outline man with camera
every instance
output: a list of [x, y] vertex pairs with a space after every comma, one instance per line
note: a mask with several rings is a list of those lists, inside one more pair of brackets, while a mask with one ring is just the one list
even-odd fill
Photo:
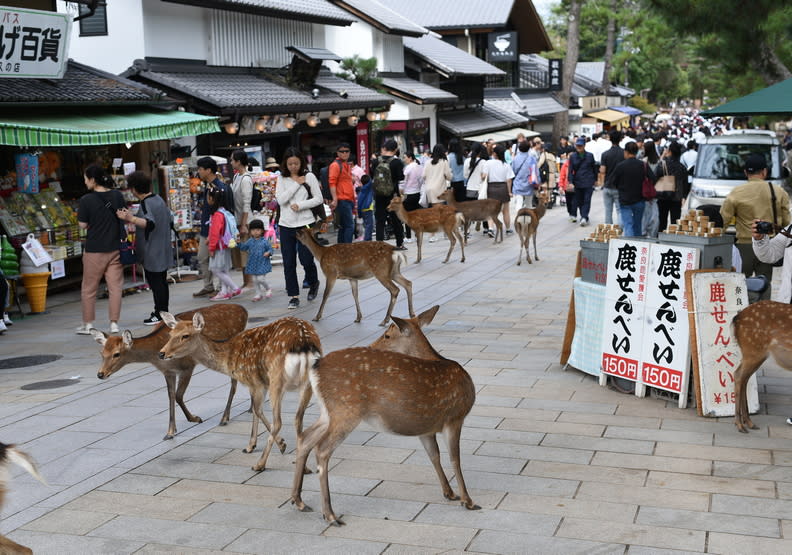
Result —
[[[744, 171], [749, 181], [736, 187], [730, 192], [721, 208], [720, 213], [726, 226], [734, 219], [736, 230], [736, 245], [742, 259], [742, 269], [745, 276], [764, 275], [770, 283], [772, 279], [773, 263], [785, 253], [779, 251], [777, 258], [769, 257], [770, 251], [765, 252], [763, 248], [757, 248], [757, 239], [773, 234], [790, 225], [789, 196], [782, 188], [767, 181], [767, 160], [762, 153], [754, 153], [746, 157]], [[756, 221], [767, 222], [772, 226], [772, 233], [758, 233], [755, 228]], [[770, 287], [762, 296], [762, 300], [770, 298]], [[787, 279], [786, 287], [791, 286]], [[789, 267], [792, 273], [792, 262]], [[782, 241], [788, 241], [782, 236]], [[782, 302], [789, 302], [789, 294], [787, 300]]]

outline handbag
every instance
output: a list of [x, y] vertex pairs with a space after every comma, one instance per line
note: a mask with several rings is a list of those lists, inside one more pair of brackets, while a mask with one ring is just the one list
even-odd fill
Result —
[[[315, 221], [324, 221], [329, 215], [325, 208], [324, 201], [322, 204], [309, 208], [314, 216]], [[301, 185], [306, 189], [308, 195], [308, 199], [312, 199], [313, 197], [310, 187], [306, 182]]]
[[642, 195], [645, 200], [650, 200], [654, 199], [657, 195], [657, 190], [655, 186], [649, 177], [647, 171], [648, 164], [644, 162], [644, 176], [642, 182]]
[[661, 193], [674, 193], [676, 190], [676, 180], [675, 176], [668, 174], [667, 170], [667, 166], [664, 160], [663, 162], [662, 160], [663, 176], [659, 178], [655, 185], [656, 192]]
[[[119, 247], [120, 263], [123, 265], [132, 265], [138, 263], [134, 245], [128, 238], [128, 234], [125, 222], [119, 220], [120, 228], [120, 236]], [[113, 218], [117, 218], [115, 209], [109, 201], [104, 205], [111, 213]]]

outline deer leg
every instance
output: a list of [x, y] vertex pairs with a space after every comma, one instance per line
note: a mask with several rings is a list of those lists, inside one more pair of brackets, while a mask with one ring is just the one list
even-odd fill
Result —
[[190, 422], [199, 423], [203, 422], [200, 417], [191, 413], [184, 402], [183, 397], [186, 390], [191, 380], [193, 373], [193, 368], [185, 368], [178, 375], [178, 381], [175, 393], [175, 399], [182, 411], [186, 419]]
[[448, 446], [450, 458], [452, 462], [460, 493], [462, 505], [469, 510], [477, 510], [481, 508], [473, 502], [468, 493], [461, 470], [460, 453], [460, 448], [459, 446], [463, 421], [461, 419], [457, 422], [447, 424], [444, 430]]
[[532, 265], [532, 260], [530, 256], [531, 231], [529, 229], [524, 239], [523, 240], [526, 258], [527, 262]]
[[322, 438], [317, 445], [316, 449], [317, 469], [322, 497], [323, 508], [322, 509], [324, 519], [332, 525], [340, 526], [345, 524], [336, 516], [331, 506], [328, 477], [329, 469], [328, 465], [330, 457], [337, 445], [341, 443], [351, 430], [343, 429], [334, 429], [331, 422], [326, 434]]
[[303, 502], [301, 498], [301, 494], [307, 459], [311, 452], [327, 431], [328, 420], [321, 418], [308, 428], [298, 441], [294, 476], [293, 480], [292, 503], [296, 505], [297, 509], [304, 512], [312, 511], [312, 509]]
[[460, 235], [458, 230], [455, 230], [457, 236], [459, 240], [461, 252], [461, 258], [460, 262], [463, 263], [465, 262], [464, 245], [465, 247], [463, 239]]
[[[534, 232], [532, 236], [533, 245], [534, 249], [534, 259], [538, 261], [539, 261], [536, 243], [537, 231], [538, 230], [534, 230]], [[538, 220], [537, 223], [538, 225]]]
[[463, 238], [466, 245], [468, 244], [469, 229], [472, 222], [472, 220], [468, 220], [467, 217], [464, 221], [464, 234]]
[[765, 356], [760, 359], [755, 359], [748, 357], [743, 352], [743, 359], [734, 374], [734, 382], [736, 402], [735, 407], [735, 424], [740, 432], [747, 433], [749, 429], [758, 429], [758, 426], [754, 425], [750, 417], [747, 400], [747, 383], [753, 374], [756, 372], [767, 357]]
[[313, 321], [318, 321], [321, 319], [325, 305], [336, 280], [335, 276], [329, 274], [329, 272], [325, 276], [326, 280], [326, 284], [324, 289], [322, 301], [320, 305], [319, 309]]
[[11, 555], [33, 555], [33, 551], [27, 547], [17, 543], [10, 539], [0, 534], [0, 553]]
[[399, 273], [392, 276], [393, 281], [394, 281], [400, 285], [405, 289], [407, 297], [409, 314], [411, 318], [415, 317], [413, 306], [412, 289], [412, 282], [408, 280], [402, 275]]
[[163, 438], [163, 440], [172, 440], [176, 432], [175, 417], [175, 388], [176, 376], [170, 372], [166, 372], [164, 375], [166, 383], [169, 402], [169, 425], [166, 434]]
[[356, 310], [356, 316], [355, 323], [359, 323], [362, 319], [362, 313], [360, 307], [358, 293], [358, 280], [350, 279], [349, 281], [355, 304]]
[[459, 500], [459, 496], [454, 493], [442, 468], [440, 460], [440, 453], [435, 434], [424, 435], [419, 438], [437, 474], [445, 498], [451, 500]]
[[496, 234], [494, 243], [498, 243], [503, 242], [504, 236], [503, 225], [498, 217], [497, 212], [493, 218], [493, 221], [496, 227]]
[[421, 262], [422, 252], [423, 235], [423, 231], [414, 229], [416, 237], [417, 249], [417, 258], [415, 262], [416, 264]]
[[269, 432], [266, 445], [259, 459], [252, 469], [256, 471], [261, 471], [265, 470], [267, 459], [274, 444], [277, 443], [279, 450], [284, 454], [286, 447], [286, 442], [278, 435], [282, 426], [281, 411], [281, 403], [283, 395], [283, 391], [282, 387], [278, 387], [271, 384], [269, 393], [273, 417], [272, 425], [267, 425], [269, 424], [263, 416], [262, 410], [262, 419], [267, 427]]
[[251, 430], [251, 435], [248, 446], [242, 451], [246, 453], [252, 453], [257, 444], [258, 430], [258, 424], [259, 418], [264, 424], [268, 431], [270, 430], [270, 424], [262, 410], [262, 404], [265, 390], [260, 389], [254, 386], [248, 386], [251, 397], [251, 404], [253, 411], [253, 416]]
[[387, 325], [390, 319], [393, 308], [397, 300], [399, 289], [388, 277], [380, 278], [378, 275], [377, 278], [384, 287], [389, 291], [390, 295], [390, 301], [384, 320], [378, 325], [383, 326]]
[[523, 227], [519, 220], [516, 219], [514, 224], [515, 228], [515, 233], [517, 234], [519, 246], [519, 251], [518, 255], [517, 264], [520, 267], [522, 259], [523, 243]]
[[231, 381], [231, 385], [227, 402], [226, 406], [220, 421], [219, 425], [223, 426], [227, 425], [230, 418], [230, 411], [233, 399], [234, 398], [237, 386], [237, 380], [232, 378]]

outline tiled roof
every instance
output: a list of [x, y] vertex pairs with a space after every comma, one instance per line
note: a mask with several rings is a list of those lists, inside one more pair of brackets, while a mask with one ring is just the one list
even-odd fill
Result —
[[503, 27], [508, 21], [515, 0], [489, 0], [485, 3], [478, 0], [399, 0], [393, 5], [400, 13], [407, 15], [418, 24], [431, 29], [447, 29], [489, 27]]
[[455, 136], [465, 136], [521, 126], [529, 123], [529, 119], [507, 110], [502, 110], [485, 102], [482, 108], [474, 110], [443, 112], [438, 112], [438, 124]]
[[160, 91], [70, 60], [63, 79], [51, 79], [7, 78], [0, 79], [0, 108], [6, 103], [25, 103], [35, 105], [82, 105], [99, 106], [138, 105], [153, 104], [165, 101], [173, 102]]
[[286, 49], [301, 58], [304, 58], [310, 60], [325, 60], [340, 61], [341, 57], [326, 49], [322, 48], [295, 46], [288, 46]]
[[[223, 113], [244, 112], [266, 114], [275, 114], [287, 112], [353, 109], [387, 106], [394, 102], [388, 96], [335, 76], [323, 68], [315, 83], [320, 92], [316, 99], [312, 98], [311, 92], [290, 87], [278, 77], [277, 70], [257, 68], [224, 68], [195, 65], [180, 66], [166, 63], [150, 65], [142, 60], [137, 62], [128, 72], [131, 78], [164, 88], [173, 96], [191, 98], [208, 110]], [[346, 99], [340, 95], [346, 90]]]
[[510, 97], [504, 98], [486, 98], [485, 104], [493, 106], [503, 110], [507, 110], [531, 117], [535, 117], [546, 116], [567, 110], [566, 108], [558, 102], [548, 93], [532, 93], [530, 94], [519, 94], [520, 104]]
[[420, 104], [433, 104], [454, 102], [458, 100], [458, 96], [452, 93], [432, 86], [422, 82], [405, 77], [382, 77], [382, 85], [393, 94], [415, 103]]
[[403, 39], [405, 48], [433, 67], [440, 73], [448, 76], [467, 75], [505, 75], [506, 73], [498, 68], [442, 40], [430, 35], [425, 35], [418, 38], [407, 37]]
[[334, 3], [386, 33], [391, 34], [409, 36], [421, 36], [427, 33], [427, 29], [415, 23], [410, 19], [394, 11], [385, 4], [376, 0], [330, 0]]
[[233, 11], [310, 22], [323, 23], [333, 25], [348, 25], [355, 21], [354, 17], [344, 10], [325, 0], [162, 0], [167, 2], [229, 11]]

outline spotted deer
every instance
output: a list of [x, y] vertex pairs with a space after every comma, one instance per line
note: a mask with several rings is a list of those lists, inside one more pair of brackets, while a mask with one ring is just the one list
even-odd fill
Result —
[[[319, 420], [307, 429], [298, 443], [292, 497], [292, 501], [300, 511], [311, 511], [301, 498], [304, 471], [308, 455], [315, 448], [322, 499], [323, 518], [335, 526], [344, 524], [331, 508], [328, 480], [329, 460], [334, 450], [363, 420], [381, 430], [405, 436], [418, 436], [437, 474], [444, 496], [450, 500], [460, 500], [467, 509], [478, 509], [468, 493], [461, 470], [459, 441], [464, 420], [475, 402], [475, 389], [471, 377], [458, 363], [444, 358], [434, 350], [420, 328], [431, 321], [440, 307], [436, 306], [412, 319], [391, 318], [394, 323], [370, 347], [342, 349], [328, 354], [308, 371], [320, 413]], [[445, 434], [460, 494], [454, 493], [442, 468], [436, 434], [441, 432]]]
[[[172, 439], [176, 433], [175, 414], [175, 406], [177, 402], [188, 422], [201, 423], [202, 419], [188, 410], [183, 398], [191, 379], [197, 362], [191, 357], [169, 360], [161, 360], [158, 353], [168, 340], [170, 329], [162, 324], [158, 324], [150, 334], [136, 338], [126, 329], [121, 336], [110, 336], [101, 331], [92, 329], [93, 338], [102, 346], [102, 365], [97, 374], [98, 379], [106, 379], [129, 363], [143, 363], [152, 365], [163, 374], [166, 382], [169, 404], [169, 425], [164, 440]], [[230, 303], [206, 307], [181, 313], [175, 316], [181, 319], [191, 319], [196, 312], [200, 312], [212, 322], [212, 326], [207, 330], [207, 335], [216, 340], [226, 339], [245, 329], [248, 318], [247, 310], [239, 305]], [[230, 416], [230, 409], [236, 391], [237, 383], [233, 377], [226, 406], [220, 421], [220, 425], [226, 425]]]
[[735, 424], [740, 432], [747, 433], [749, 429], [758, 429], [749, 416], [747, 396], [747, 382], [771, 354], [778, 365], [787, 370], [792, 370], [792, 305], [771, 301], [761, 301], [750, 305], [737, 314], [732, 321], [732, 329], [733, 335], [742, 353], [742, 359], [734, 373], [735, 409]]
[[536, 208], [521, 208], [517, 213], [514, 220], [515, 224], [515, 230], [517, 234], [520, 245], [520, 249], [517, 261], [517, 265], [521, 265], [522, 254], [524, 249], [527, 262], [532, 263], [529, 250], [531, 238], [533, 240], [534, 254], [535, 260], [539, 261], [536, 244], [536, 238], [538, 226], [541, 219], [545, 214], [548, 197], [547, 192], [543, 190], [537, 194], [538, 202]]
[[438, 198], [447, 202], [448, 206], [452, 208], [462, 216], [462, 223], [464, 231], [463, 237], [466, 245], [469, 230], [471, 223], [492, 220], [496, 226], [495, 243], [503, 242], [503, 225], [499, 218], [503, 203], [496, 199], [480, 199], [463, 202], [456, 202], [453, 189], [446, 189]]
[[[9, 463], [14, 463], [21, 467], [42, 483], [47, 485], [45, 480], [40, 474], [34, 461], [29, 455], [14, 446], [0, 442], [0, 510], [1, 510], [5, 499], [7, 475]], [[0, 554], [5, 555], [32, 555], [33, 551], [29, 548], [21, 545], [0, 534]]]
[[[257, 444], [257, 421], [261, 420], [269, 432], [267, 443], [259, 460], [252, 468], [257, 471], [264, 470], [272, 447], [276, 442], [281, 453], [285, 453], [286, 443], [279, 435], [282, 423], [281, 416], [281, 403], [285, 391], [299, 390], [300, 399], [295, 418], [298, 442], [302, 432], [302, 423], [305, 410], [311, 398], [311, 388], [308, 376], [309, 369], [321, 355], [320, 340], [313, 326], [308, 322], [292, 317], [281, 318], [270, 324], [243, 331], [224, 341], [216, 341], [207, 335], [205, 318], [199, 311], [190, 321], [177, 320], [172, 314], [164, 312], [161, 318], [170, 329], [169, 341], [160, 350], [159, 357], [164, 360], [189, 356], [204, 365], [237, 380], [249, 389], [254, 413], [253, 427], [249, 443], [244, 452], [251, 453]], [[268, 391], [274, 419], [271, 426], [262, 409], [262, 403]]]
[[385, 317], [380, 326], [386, 325], [389, 320], [399, 292], [396, 282], [406, 290], [409, 313], [413, 316], [412, 282], [403, 277], [400, 270], [402, 263], [406, 263], [406, 256], [392, 245], [379, 241], [372, 241], [324, 246], [320, 245], [313, 234], [307, 230], [299, 229], [296, 236], [311, 252], [319, 262], [326, 280], [322, 301], [314, 321], [320, 320], [329, 295], [337, 279], [349, 280], [357, 312], [356, 323], [360, 323], [362, 316], [358, 296], [358, 281], [375, 278], [390, 292], [390, 303]]
[[457, 216], [456, 212], [447, 205], [436, 205], [426, 209], [416, 210], [408, 212], [404, 207], [402, 197], [395, 195], [388, 205], [387, 210], [395, 212], [400, 220], [411, 228], [416, 233], [417, 253], [416, 263], [421, 263], [422, 253], [423, 233], [444, 231], [450, 243], [448, 251], [443, 263], [447, 263], [458, 239], [462, 254], [460, 262], [465, 262], [464, 243], [458, 228], [461, 222], [461, 216]]

